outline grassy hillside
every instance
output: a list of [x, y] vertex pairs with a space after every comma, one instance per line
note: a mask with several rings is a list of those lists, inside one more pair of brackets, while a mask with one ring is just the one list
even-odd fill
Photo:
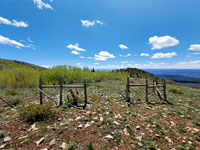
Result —
[[5, 69], [21, 68], [27, 68], [25, 67], [30, 68], [37, 70], [45, 70], [46, 68], [32, 64], [16, 60], [12, 60], [2, 59], [0, 57], [0, 70]]

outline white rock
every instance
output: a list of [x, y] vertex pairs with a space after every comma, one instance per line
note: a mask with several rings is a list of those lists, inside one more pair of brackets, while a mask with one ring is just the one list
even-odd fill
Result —
[[85, 128], [89, 127], [90, 125], [88, 122], [86, 125], [85, 123]]
[[38, 127], [37, 129], [35, 124], [33, 124], [32, 126], [31, 124], [31, 128], [27, 131], [34, 131], [38, 130]]
[[49, 144], [51, 146], [55, 145], [56, 143], [56, 139], [55, 138], [52, 140], [51, 141]]
[[94, 124], [94, 121], [92, 119], [91, 124]]
[[106, 115], [109, 115], [109, 112], [106, 112]]
[[116, 125], [120, 125], [121, 124], [116, 121], [112, 122]]
[[75, 120], [77, 121], [83, 118], [80, 117], [77, 117]]
[[136, 140], [142, 141], [142, 136], [138, 136], [134, 138], [138, 139]]
[[37, 147], [38, 146], [44, 141], [44, 137], [43, 137], [38, 141], [36, 143]]
[[128, 136], [130, 135], [127, 130], [127, 128], [124, 128], [124, 134]]
[[109, 135], [108, 135], [103, 138], [112, 139], [113, 139], [113, 136]]
[[0, 149], [2, 149], [7, 145], [5, 144], [3, 145], [2, 146], [1, 144]]
[[11, 139], [10, 137], [5, 137], [4, 140], [4, 142], [8, 142], [12, 140]]
[[43, 150], [49, 150], [46, 148], [42, 148], [44, 149], [40, 149]]
[[139, 142], [138, 141], [138, 146], [141, 147], [143, 146], [143, 144]]
[[139, 130], [140, 130], [140, 126], [136, 126], [136, 129]]
[[60, 147], [60, 148], [64, 150], [67, 149], [67, 145], [64, 141]]
[[83, 126], [82, 124], [81, 124], [77, 127], [81, 129]]
[[103, 122], [104, 119], [102, 118], [104, 117], [100, 117], [100, 122]]

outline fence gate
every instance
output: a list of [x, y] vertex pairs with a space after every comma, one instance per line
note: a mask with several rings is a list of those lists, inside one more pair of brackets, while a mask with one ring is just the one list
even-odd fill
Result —
[[[71, 95], [74, 100], [73, 105], [72, 103], [72, 107], [79, 107], [77, 108], [82, 107], [84, 110], [86, 107], [88, 102], [87, 101], [87, 86], [86, 81], [85, 79], [83, 85], [63, 85], [63, 78], [60, 78], [60, 85], [43, 85], [43, 82], [41, 77], [39, 83], [39, 88], [37, 88], [40, 92], [40, 104], [43, 104], [43, 93], [46, 96], [54, 102], [55, 102], [57, 106], [59, 106], [63, 105], [63, 89], [69, 89], [69, 91]], [[42, 90], [46, 88], [59, 88], [60, 98], [59, 103], [58, 105], [58, 101], [54, 97], [50, 96]], [[78, 105], [78, 100], [76, 96], [72, 90], [73, 89], [84, 89], [84, 103], [83, 107], [82, 105]], [[69, 97], [67, 96], [68, 101], [69, 101]]]
[[[142, 83], [141, 81], [138, 83], [131, 84], [129, 76], [127, 79], [126, 88], [126, 102], [130, 104], [134, 104], [135, 103], [131, 102], [131, 93], [130, 91], [131, 87], [141, 88], [144, 89], [145, 95], [145, 99], [146, 103], [150, 104], [151, 102], [149, 100], [150, 97], [148, 96], [151, 94], [151, 90], [149, 89], [152, 89], [152, 93], [153, 95], [157, 95], [162, 102], [165, 103], [165, 102], [169, 104], [171, 104], [167, 99], [166, 86], [166, 82], [165, 80], [160, 84], [157, 79], [155, 80], [141, 79], [139, 79], [144, 81]], [[151, 82], [153, 83], [148, 83]]]

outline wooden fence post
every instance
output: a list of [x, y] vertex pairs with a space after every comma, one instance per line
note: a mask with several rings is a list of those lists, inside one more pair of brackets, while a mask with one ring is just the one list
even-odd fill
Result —
[[163, 93], [164, 101], [167, 101], [166, 88], [166, 81], [164, 79], [163, 84]]
[[130, 84], [129, 77], [127, 77], [126, 91], [126, 102], [130, 102]]
[[146, 103], [149, 103], [148, 94], [148, 80], [146, 79], [145, 91], [146, 93]]
[[[42, 82], [42, 77], [40, 77], [39, 82], [39, 89], [41, 89], [42, 91], [43, 87], [42, 89], [43, 80]], [[40, 105], [43, 104], [43, 98], [42, 95], [43, 97], [41, 90], [40, 93]]]
[[85, 109], [87, 105], [87, 86], [85, 78], [84, 80], [84, 93], [85, 103], [83, 109]]
[[60, 81], [60, 101], [59, 105], [61, 106], [63, 104], [62, 97], [63, 85], [63, 78], [61, 76]]
[[155, 96], [155, 88], [156, 84], [155, 86], [155, 80], [153, 80], [153, 93]]

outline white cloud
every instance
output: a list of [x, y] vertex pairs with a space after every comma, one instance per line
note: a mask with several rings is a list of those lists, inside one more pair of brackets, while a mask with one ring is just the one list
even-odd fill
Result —
[[169, 36], [161, 36], [163, 37], [153, 36], [155, 37], [150, 37], [149, 39], [149, 43], [152, 44], [152, 48], [151, 48], [152, 50], [156, 49], [160, 49], [164, 48], [178, 45], [180, 43], [179, 40], [176, 39], [176, 38]]
[[167, 58], [171, 58], [177, 55], [177, 53], [176, 52], [172, 52], [170, 53], [158, 53], [152, 54], [154, 55], [150, 58], [154, 59]]
[[200, 55], [200, 53], [189, 53], [189, 55]]
[[104, 25], [106, 23], [101, 22], [103, 21], [97, 20], [93, 21], [87, 20], [81, 20], [82, 26], [86, 27], [90, 27], [100, 24], [100, 25]]
[[18, 42], [14, 40], [12, 40], [8, 38], [1, 35], [0, 36], [0, 44], [9, 45], [14, 46], [18, 48], [24, 47], [28, 47], [30, 46], [26, 46], [22, 43]]
[[111, 58], [115, 58], [115, 56], [114, 55], [109, 53], [110, 52], [105, 51], [101, 51], [97, 54], [95, 54], [94, 58], [97, 62], [97, 60], [102, 61], [106, 61], [106, 60]]
[[75, 64], [78, 66], [79, 66], [82, 64], [80, 63]]
[[87, 57], [87, 59], [92, 59], [92, 57]]
[[200, 44], [192, 44], [194, 45], [190, 45], [190, 48], [188, 50], [196, 51], [200, 51]]
[[133, 54], [128, 53], [127, 55], [122, 55], [122, 54], [118, 56], [123, 57], [128, 57], [132, 55]]
[[70, 49], [78, 51], [87, 51], [85, 49], [81, 48], [80, 48], [78, 43], [77, 43], [74, 45], [70, 44], [66, 46], [69, 50]]
[[0, 24], [4, 24], [13, 26], [18, 27], [24, 27], [24, 28], [28, 27], [28, 24], [22, 21], [17, 21], [13, 19], [12, 21], [9, 20], [5, 18], [1, 17], [0, 18]]
[[123, 44], [119, 44], [120, 49], [128, 49], [128, 46], [127, 46]]
[[94, 65], [98, 65], [100, 63], [94, 63]]
[[46, 68], [50, 68], [52, 66], [46, 65], [39, 65], [42, 67]]
[[[47, 3], [45, 3], [41, 0], [33, 0], [34, 4], [36, 4], [38, 9], [43, 9], [43, 7], [47, 9], [49, 9], [53, 10], [52, 6]], [[49, 1], [53, 2], [51, 0]]]
[[71, 51], [71, 53], [75, 55], [79, 55], [80, 53], [77, 51]]
[[147, 53], [141, 53], [140, 56], [144, 56], [148, 57], [150, 55]]
[[81, 59], [85, 59], [85, 57], [84, 56], [80, 56]]
[[120, 62], [124, 64], [128, 63], [128, 61], [122, 61], [124, 62]]

